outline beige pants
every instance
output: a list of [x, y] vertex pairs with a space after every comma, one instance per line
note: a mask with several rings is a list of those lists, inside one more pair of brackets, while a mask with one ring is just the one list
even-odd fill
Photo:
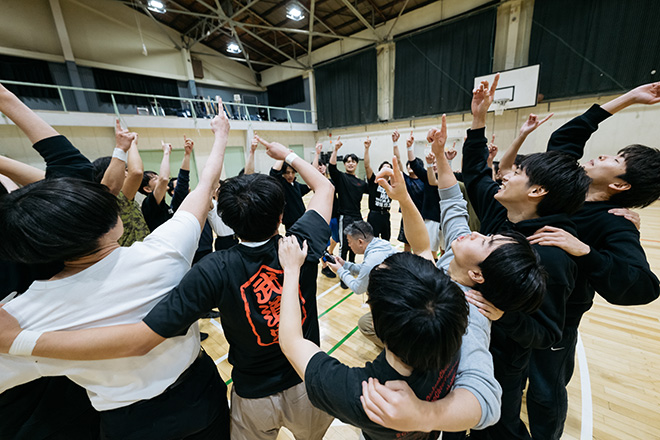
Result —
[[276, 394], [262, 398], [253, 399], [243, 398], [237, 395], [232, 387], [231, 396], [231, 440], [275, 440], [281, 427], [285, 427], [291, 431], [297, 440], [321, 440], [333, 420], [332, 416], [314, 407], [308, 399], [304, 382]]
[[358, 324], [359, 329], [363, 335], [381, 349], [385, 347], [382, 342], [376, 335], [373, 324], [373, 320], [371, 312], [368, 312], [359, 319]]

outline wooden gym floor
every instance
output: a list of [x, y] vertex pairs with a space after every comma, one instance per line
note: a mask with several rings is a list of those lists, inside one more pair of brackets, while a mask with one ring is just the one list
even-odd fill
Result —
[[[598, 440], [649, 439], [660, 439], [660, 314], [660, 300], [645, 306], [626, 307], [612, 306], [597, 296], [594, 306], [584, 317], [580, 328], [587, 364], [578, 366], [569, 387], [569, 412], [563, 439], [574, 440], [581, 439], [583, 401], [592, 401], [591, 412], [588, 403], [584, 409], [592, 414], [593, 438]], [[380, 351], [357, 330], [357, 320], [368, 310], [363, 297], [340, 287], [338, 278], [328, 279], [319, 272], [317, 294], [322, 348], [350, 366], [360, 366], [376, 357]], [[651, 206], [639, 211], [642, 219], [641, 240], [652, 268], [660, 276], [660, 201]], [[230, 381], [232, 367], [227, 360], [228, 346], [219, 320], [200, 320], [200, 328], [211, 336], [201, 344], [215, 361], [224, 381]], [[326, 434], [325, 439], [336, 440], [358, 440], [359, 430], [336, 421]], [[403, 250], [403, 245], [396, 240], [400, 223], [398, 205], [394, 201], [392, 209], [392, 244]], [[587, 370], [590, 380], [583, 388], [580, 378]], [[291, 434], [283, 430], [277, 439], [294, 439]], [[363, 200], [363, 218], [367, 217], [366, 196]]]

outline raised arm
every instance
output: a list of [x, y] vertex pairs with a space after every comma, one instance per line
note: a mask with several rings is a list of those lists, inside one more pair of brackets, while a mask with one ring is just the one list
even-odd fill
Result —
[[334, 165], [336, 168], [337, 162], [337, 157], [339, 149], [341, 148], [343, 144], [340, 140], [340, 135], [337, 139], [337, 141], [334, 146], [332, 153], [330, 157], [329, 162], [330, 165]]
[[370, 161], [369, 150], [372, 142], [367, 135], [367, 139], [364, 142], [364, 164], [367, 180], [371, 179], [371, 178], [373, 174], [373, 169], [371, 168]]
[[43, 179], [45, 178], [45, 172], [34, 167], [4, 156], [0, 156], [0, 174], [3, 174], [16, 183], [23, 186]]
[[171, 202], [171, 207], [173, 211], [177, 211], [184, 199], [188, 196], [190, 189], [190, 161], [195, 142], [184, 135], [184, 155], [181, 166], [179, 170], [176, 183], [176, 187], [174, 189]]
[[300, 269], [306, 258], [308, 249], [306, 240], [303, 244], [301, 249], [294, 235], [280, 239], [278, 252], [279, 260], [283, 270], [284, 279], [282, 289], [279, 328], [279, 340], [280, 348], [300, 377], [304, 379], [306, 369], [310, 359], [321, 350], [319, 346], [303, 337], [300, 308], [300, 300], [299, 285]]
[[0, 111], [15, 123], [25, 134], [33, 144], [47, 138], [59, 135], [59, 133], [39, 117], [12, 93], [0, 83]]
[[[412, 130], [409, 137], [406, 141], [407, 153], [408, 161], [413, 161], [415, 160], [414, 147], [414, 139], [413, 132]], [[418, 176], [420, 175], [416, 173]]]
[[435, 172], [433, 166], [436, 162], [436, 156], [433, 152], [429, 152], [425, 158], [427, 166], [426, 171], [427, 181], [430, 186], [437, 186], [437, 177]]
[[127, 174], [122, 187], [121, 191], [128, 200], [134, 200], [136, 194], [141, 184], [144, 170], [142, 160], [138, 150], [138, 135], [136, 133], [134, 138], [128, 151]]
[[445, 154], [444, 149], [447, 138], [447, 134], [446, 115], [442, 114], [441, 129], [434, 128], [430, 129], [427, 135], [427, 140], [431, 145], [432, 151], [436, 158], [437, 172], [437, 183], [438, 189], [443, 189], [448, 188], [456, 184], [457, 182]]
[[393, 157], [393, 167], [391, 170], [385, 167], [377, 174], [376, 182], [384, 188], [390, 198], [399, 202], [401, 210], [404, 228], [407, 232], [406, 236], [413, 252], [431, 261], [434, 261], [427, 230], [422, 217], [407, 191], [404, 178], [397, 159]]
[[255, 135], [251, 141], [245, 168], [245, 175], [254, 174], [255, 170], [255, 156], [256, 150], [258, 146], [258, 141]]
[[159, 172], [158, 180], [155, 188], [153, 192], [153, 195], [156, 201], [159, 205], [163, 200], [165, 196], [170, 175], [170, 158], [172, 147], [172, 145], [163, 141], [161, 141], [162, 148], [163, 152], [163, 156], [160, 167]]
[[300, 174], [300, 176], [314, 193], [307, 206], [307, 210], [316, 210], [329, 224], [331, 217], [334, 192], [334, 186], [321, 174], [312, 165], [296, 155], [283, 145], [276, 142], [268, 142], [257, 136], [258, 141], [266, 147], [268, 155], [274, 159], [286, 161], [290, 165]]
[[[197, 186], [185, 199], [179, 208], [179, 211], [183, 210], [193, 213], [203, 227], [206, 220], [209, 209], [209, 205], [212, 194], [219, 180], [223, 165], [226, 145], [230, 128], [229, 122], [225, 113], [221, 111], [211, 122], [211, 128], [214, 134], [214, 143], [201, 175], [200, 180]], [[222, 107], [222, 101], [219, 99], [219, 106]]]
[[392, 134], [393, 151], [393, 155], [398, 159], [399, 164], [402, 164], [401, 159], [398, 143], [400, 136], [399, 132], [396, 129]]
[[312, 166], [313, 166], [318, 169], [320, 156], [323, 148], [322, 143], [318, 142], [317, 142], [315, 146], [315, 153], [312, 162]]
[[132, 143], [136, 136], [135, 133], [131, 133], [126, 129], [122, 128], [118, 119], [116, 121], [115, 134], [116, 144], [111, 161], [103, 176], [101, 183], [108, 187], [109, 191], [116, 196], [118, 196], [123, 186], [125, 180], [126, 174], [127, 155]]
[[555, 114], [552, 113], [540, 121], [537, 115], [530, 114], [526, 122], [521, 127], [518, 135], [514, 140], [511, 145], [502, 156], [499, 167], [502, 176], [512, 170], [516, 157], [521, 147], [528, 136], [541, 125], [551, 118]]
[[340, 192], [342, 187], [340, 182], [342, 178], [342, 172], [338, 170], [337, 165], [337, 158], [339, 149], [341, 148], [343, 144], [340, 140], [340, 135], [335, 144], [329, 160], [328, 170], [330, 177], [338, 187], [338, 192]]

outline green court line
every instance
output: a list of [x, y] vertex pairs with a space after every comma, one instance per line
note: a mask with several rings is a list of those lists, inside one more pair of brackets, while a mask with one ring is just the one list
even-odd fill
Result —
[[354, 292], [351, 291], [350, 293], [333, 305], [318, 316], [319, 319], [344, 301], [354, 293]]
[[358, 326], [357, 326], [346, 335], [334, 346], [326, 353], [329, 355], [331, 354], [338, 348], [348, 339], [358, 330]]
[[229, 380], [224, 383], [227, 385], [227, 386], [232, 383], [233, 379], [230, 378]]

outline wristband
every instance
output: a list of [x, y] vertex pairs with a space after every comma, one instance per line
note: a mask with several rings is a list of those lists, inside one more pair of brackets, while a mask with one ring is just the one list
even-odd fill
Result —
[[13, 342], [7, 354], [21, 356], [27, 356], [31, 355], [36, 345], [37, 341], [42, 334], [42, 332], [27, 330], [22, 330], [17, 336]]
[[112, 155], [113, 158], [116, 158], [125, 162], [126, 164], [127, 160], [127, 152], [126, 152], [119, 148], [115, 148]]
[[393, 147], [398, 147], [398, 141], [393, 141]]
[[408, 152], [409, 151], [413, 151], [414, 149], [414, 144], [413, 146], [407, 147]]
[[296, 158], [300, 158], [299, 157], [296, 153], [292, 152], [286, 156], [285, 161], [287, 164], [292, 165], [292, 163]]

